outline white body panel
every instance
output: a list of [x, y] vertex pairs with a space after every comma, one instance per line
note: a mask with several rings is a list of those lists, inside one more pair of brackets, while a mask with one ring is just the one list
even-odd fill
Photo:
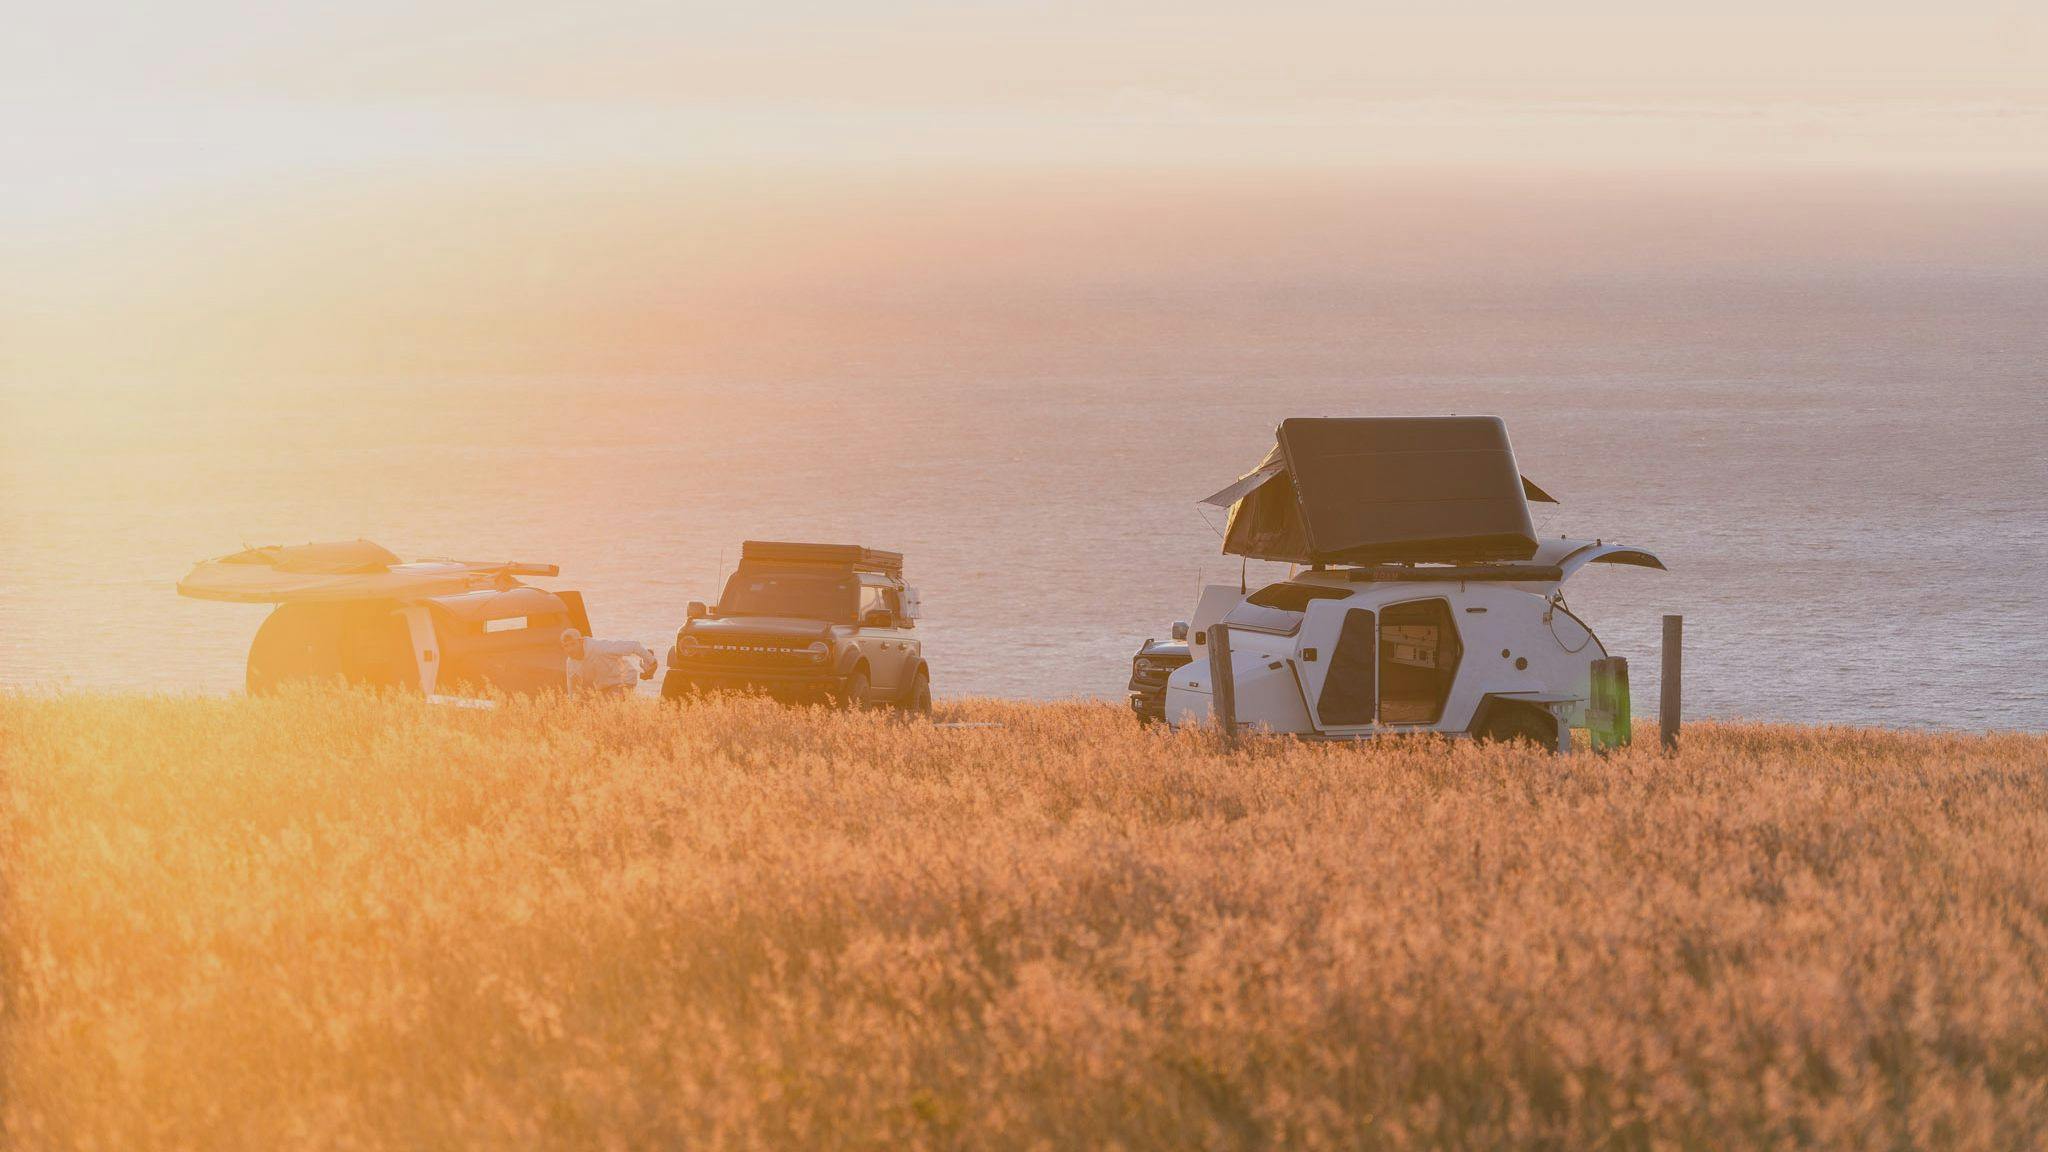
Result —
[[1195, 663], [1205, 663], [1207, 659], [1207, 629], [1244, 598], [1245, 593], [1235, 585], [1206, 585], [1200, 591], [1194, 612], [1189, 621], [1190, 632], [1188, 640], [1190, 656]]
[[[1294, 664], [1294, 653], [1284, 639], [1250, 632], [1232, 632], [1232, 663], [1238, 715], [1243, 722], [1277, 732], [1301, 732], [1310, 730], [1311, 723]], [[1166, 717], [1173, 724], [1207, 720], [1212, 716], [1209, 660], [1206, 650], [1202, 656], [1173, 673], [1168, 682]]]
[[[1330, 738], [1355, 738], [1397, 732], [1467, 733], [1489, 696], [1514, 698], [1550, 709], [1571, 726], [1584, 726], [1592, 663], [1608, 654], [1591, 630], [1553, 597], [1561, 580], [1353, 580], [1345, 569], [1299, 573], [1288, 584], [1327, 590], [1297, 613], [1252, 605], [1234, 586], [1205, 588], [1193, 619], [1192, 662], [1174, 672], [1168, 681], [1164, 715], [1174, 725], [1213, 720], [1207, 633], [1219, 620], [1229, 624], [1237, 718], [1243, 724], [1281, 733]], [[1441, 600], [1458, 643], [1457, 662], [1438, 715], [1427, 722], [1389, 720], [1375, 703], [1368, 723], [1329, 723], [1318, 705], [1328, 684], [1345, 619], [1355, 608], [1373, 611], [1377, 622], [1390, 606]], [[1546, 547], [1542, 562], [1560, 568], [1567, 577], [1586, 563], [1602, 561], [1658, 567], [1654, 557], [1637, 549], [1562, 540]], [[1373, 694], [1382, 694], [1388, 667], [1377, 647], [1400, 634], [1378, 624], [1373, 633]]]

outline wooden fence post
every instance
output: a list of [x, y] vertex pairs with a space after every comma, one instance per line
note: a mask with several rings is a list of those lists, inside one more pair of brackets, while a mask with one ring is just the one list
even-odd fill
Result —
[[1228, 627], [1220, 622], [1209, 626], [1207, 644], [1214, 710], [1226, 740], [1234, 743], [1237, 733], [1234, 691], [1234, 673], [1232, 665]]
[[1678, 746], [1681, 724], [1683, 616], [1673, 614], [1663, 616], [1662, 653], [1662, 675], [1660, 687], [1660, 744], [1665, 753], [1674, 751]]

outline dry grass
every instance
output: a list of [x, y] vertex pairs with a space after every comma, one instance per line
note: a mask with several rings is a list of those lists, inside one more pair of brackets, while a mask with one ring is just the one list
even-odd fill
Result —
[[1359, 750], [1263, 740], [1229, 755], [1200, 735], [1140, 731], [1116, 706], [962, 704], [953, 714], [1006, 725], [962, 730], [725, 702], [673, 713], [650, 702], [523, 702], [486, 714], [353, 695], [274, 699], [0, 698], [4, 819], [4, 1123], [16, 1148], [817, 1147], [1741, 1147], [2024, 1147], [2048, 1137], [2048, 739], [1700, 726], [1676, 762], [1642, 752], [1607, 760], [1414, 741]]

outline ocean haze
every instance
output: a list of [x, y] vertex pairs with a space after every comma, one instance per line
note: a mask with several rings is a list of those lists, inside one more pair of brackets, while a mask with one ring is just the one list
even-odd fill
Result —
[[[906, 186], [888, 181], [780, 196], [737, 193], [691, 214], [648, 195], [358, 200], [350, 213], [302, 216], [290, 203], [241, 232], [221, 219], [164, 247], [115, 243], [92, 257], [131, 268], [113, 280], [54, 269], [61, 291], [10, 311], [0, 491], [2, 683], [231, 692], [262, 609], [182, 601], [170, 587], [193, 561], [250, 544], [365, 535], [403, 553], [554, 561], [588, 595], [597, 631], [665, 648], [689, 599], [709, 599], [745, 537], [848, 539], [907, 552], [940, 695], [1119, 696], [1133, 648], [1191, 610], [1199, 580], [1236, 582], [1240, 565], [1218, 553], [1220, 516], [1193, 503], [1255, 463], [1285, 416], [1496, 413], [1507, 418], [1524, 470], [1564, 501], [1537, 514], [1542, 531], [1617, 539], [1657, 550], [1672, 571], [1593, 570], [1567, 586], [1572, 605], [1633, 668], [1639, 711], [1654, 701], [1658, 616], [1686, 614], [1692, 715], [1953, 728], [2046, 728], [2048, 589], [2035, 578], [2048, 556], [2048, 401], [2048, 237], [2038, 182], [1826, 175], [1607, 179], [1443, 174], [1408, 178], [1211, 182], [1173, 174]], [[1254, 584], [1285, 571], [1251, 564]]]

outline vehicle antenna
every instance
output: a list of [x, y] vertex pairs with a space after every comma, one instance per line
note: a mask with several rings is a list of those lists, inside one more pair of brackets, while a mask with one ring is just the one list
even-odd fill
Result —
[[714, 595], [721, 595], [724, 581], [724, 550], [722, 545], [719, 554], [716, 580], [714, 584]]

